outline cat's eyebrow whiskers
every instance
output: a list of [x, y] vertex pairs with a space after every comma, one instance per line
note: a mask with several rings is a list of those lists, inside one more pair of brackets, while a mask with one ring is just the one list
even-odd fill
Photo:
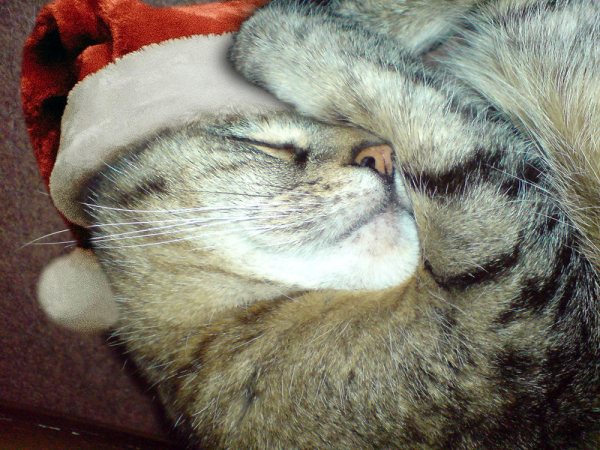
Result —
[[263, 194], [247, 193], [224, 191], [209, 190], [197, 189], [179, 189], [180, 192], [192, 193], [205, 194], [220, 194], [230, 196], [256, 197], [257, 198], [270, 198], [273, 196], [269, 194]]
[[[94, 228], [119, 227], [131, 225], [139, 225], [158, 224], [171, 223], [174, 225], [167, 225], [151, 228], [147, 228], [144, 230], [139, 230], [124, 232], [119, 234], [123, 235], [145, 231], [150, 231], [156, 229], [166, 228], [183, 224], [194, 223], [202, 223], [220, 221], [232, 219], [260, 219], [282, 217], [281, 215], [275, 216], [272, 215], [268, 216], [243, 215], [245, 216], [222, 216], [202, 218], [195, 217], [171, 219], [160, 219], [149, 221], [112, 222], [92, 225], [90, 228]], [[259, 212], [264, 213], [268, 213], [272, 212], [280, 214], [285, 213], [303, 212], [303, 210], [299, 208], [289, 208], [285, 209], [277, 208], [269, 209], [265, 208], [261, 208]], [[248, 211], [256, 211], [258, 208], [249, 208]], [[241, 212], [247, 209], [245, 208], [240, 208]], [[269, 205], [272, 206], [279, 206], [277, 205]], [[306, 206], [310, 205], [302, 205]]]
[[[189, 236], [163, 241], [146, 243], [142, 244], [124, 245], [119, 245], [107, 246], [104, 248], [133, 248], [153, 246], [186, 241], [191, 241], [196, 238], [203, 237], [207, 237], [228, 234], [232, 232], [229, 230], [219, 230], [221, 231], [212, 232], [194, 236]], [[249, 227], [245, 230], [261, 229], [261, 227]], [[168, 234], [170, 233], [158, 233], [157, 235], [161, 235]], [[155, 235], [149, 235], [147, 236], [140, 236], [143, 237], [150, 237]], [[114, 241], [119, 241], [119, 239], [114, 239]], [[190, 228], [192, 230], [196, 228]], [[106, 239], [109, 241], [112, 239]]]
[[[178, 218], [176, 219], [162, 219], [146, 221], [115, 222], [110, 222], [95, 224], [89, 227], [91, 228], [89, 229], [98, 228], [100, 229], [108, 227], [121, 227], [131, 225], [148, 225], [153, 224], [174, 223], [174, 226], [178, 225], [178, 224], [196, 220], [211, 220], [209, 219], [183, 218]], [[127, 234], [131, 232], [125, 232], [122, 234]], [[161, 226], [156, 228], [162, 228]]]
[[150, 210], [121, 208], [83, 203], [81, 205], [87, 206], [93, 209], [102, 209], [122, 212], [137, 213], [158, 213], [165, 214], [186, 213], [197, 212], [216, 211], [240, 209], [253, 207], [257, 208], [262, 205], [226, 206], [228, 207], [204, 207], [192, 208], [170, 209]]
[[67, 233], [71, 231], [68, 229], [64, 229], [59, 231], [58, 231], [46, 234], [46, 235], [37, 238], [23, 245], [16, 249], [16, 251], [18, 251], [28, 246], [33, 245], [49, 245], [69, 243], [75, 243], [75, 241], [74, 240], [70, 241], [56, 242], [46, 243], [40, 243], [39, 241], [49, 237], [64, 233]]
[[[231, 196], [243, 196], [263, 198], [272, 198], [274, 194], [263, 194], [243, 192], [223, 191], [218, 190], [196, 189], [177, 189], [181, 192], [185, 192], [207, 194], [219, 194]], [[261, 183], [259, 188], [263, 189], [267, 187], [288, 192], [292, 192], [294, 195], [303, 196], [314, 196], [314, 194], [305, 192], [298, 191], [296, 186], [291, 187], [289, 186], [278, 185], [270, 183]]]
[[[121, 208], [83, 203], [92, 208], [104, 209], [119, 212], [147, 214], [171, 214], [217, 213], [221, 215], [214, 217], [191, 217], [167, 218], [151, 220], [98, 223], [91, 225], [90, 229], [106, 229], [110, 227], [117, 229], [125, 226], [138, 225], [157, 225], [142, 229], [119, 232], [91, 238], [92, 242], [98, 243], [121, 240], [146, 238], [196, 230], [200, 228], [215, 227], [246, 221], [283, 218], [292, 213], [302, 212], [303, 208], [290, 208], [288, 201], [278, 203], [268, 203], [268, 210], [265, 204], [256, 204], [220, 207], [206, 207], [157, 210], [146, 210]], [[303, 222], [296, 221], [283, 225], [266, 225], [221, 231], [232, 233], [239, 231], [261, 231], [265, 232], [269, 230], [290, 228], [301, 226]], [[44, 235], [29, 242], [18, 248], [18, 250], [30, 245], [43, 245], [76, 244], [77, 240], [68, 240], [56, 242], [44, 243], [38, 242], [49, 237], [63, 233], [70, 233], [69, 228]], [[302, 207], [313, 206], [318, 206], [321, 202], [302, 202]], [[232, 212], [245, 212], [252, 213], [248, 215], [227, 215], [221, 213]], [[199, 238], [205, 235], [198, 235], [181, 239], [190, 239]], [[159, 244], [179, 241], [177, 240], [165, 241], [151, 244]], [[297, 193], [299, 198], [307, 194]], [[262, 215], [253, 215], [258, 212]]]
[[73, 246], [77, 244], [79, 242], [75, 240], [66, 240], [68, 241], [64, 241], [46, 242], [47, 243], [41, 242], [29, 243], [25, 244], [17, 249], [16, 250], [16, 251], [20, 250], [25, 247], [30, 245], [37, 246], [46, 246], [57, 245], [68, 244], [69, 246]]
[[[270, 215], [266, 216], [249, 217], [245, 216], [225, 219], [216, 219], [200, 221], [191, 220], [178, 224], [133, 231], [92, 238], [92, 241], [97, 243], [154, 237], [178, 233], [212, 227], [227, 225], [233, 223], [264, 219], [283, 218], [287, 215], [280, 215], [276, 216]], [[143, 244], [118, 246], [119, 248], [134, 247], [138, 247], [150, 245], [156, 245], [187, 240], [192, 240], [202, 237], [226, 233], [234, 233], [237, 231], [245, 231], [265, 228], [273, 228], [268, 226], [257, 226], [253, 227], [239, 228], [234, 230], [228, 229], [199, 235], [184, 237], [172, 240]], [[173, 228], [191, 225], [197, 223], [205, 223], [200, 226], [190, 226], [186, 228], [171, 229], [167, 231], [156, 233], [150, 233], [148, 232], [169, 228]]]
[[[278, 229], [290, 228], [302, 224], [299, 222], [289, 224], [279, 225], [254, 226], [231, 229], [221, 230], [189, 236], [163, 241], [140, 244], [106, 246], [106, 248], [127, 248], [160, 245], [185, 241], [192, 241], [196, 239], [227, 234], [232, 234], [243, 231], [257, 231], [262, 233]], [[99, 239], [98, 242], [111, 241], [117, 241], [127, 239], [140, 238], [165, 235], [174, 234], [170, 231], [168, 232], [145, 235], [132, 236], [120, 239], [118, 238], [113, 239], [106, 237]], [[205, 225], [201, 227], [191, 227], [176, 231], [180, 232], [185, 231], [212, 226], [225, 224], [226, 220], [217, 224]], [[231, 223], [255, 219], [253, 218], [243, 218], [245, 219], [230, 220]], [[279, 216], [266, 216], [261, 218], [278, 218], [287, 217], [284, 215]], [[196, 250], [211, 248], [211, 246], [204, 246]]]
[[[177, 222], [168, 225], [146, 228], [138, 230], [129, 231], [118, 233], [112, 233], [105, 236], [96, 237], [90, 238], [94, 242], [102, 242], [107, 240], [128, 239], [148, 236], [159, 235], [159, 233], [153, 234], [146, 234], [153, 231], [169, 229], [185, 226], [196, 223], [208, 222], [212, 219], [178, 219], [176, 220], [170, 220], [166, 222]], [[137, 224], [135, 225], [142, 224], [159, 223], [162, 221], [155, 221], [151, 222], [141, 222], [119, 223], [110, 223], [101, 225], [97, 225], [97, 227], [118, 227], [126, 225]]]
[[[286, 203], [251, 204], [249, 205], [236, 205], [220, 207], [203, 207], [191, 208], [169, 209], [153, 210], [120, 208], [101, 205], [94, 205], [83, 203], [85, 205], [93, 209], [93, 208], [132, 213], [171, 214], [206, 212], [214, 212], [238, 210], [251, 210], [268, 207], [275, 207], [279, 205], [290, 206]], [[303, 206], [319, 205], [319, 202], [306, 203], [308, 202], [303, 202]], [[156, 221], [165, 221], [160, 219]], [[134, 224], [138, 222], [130, 222]]]

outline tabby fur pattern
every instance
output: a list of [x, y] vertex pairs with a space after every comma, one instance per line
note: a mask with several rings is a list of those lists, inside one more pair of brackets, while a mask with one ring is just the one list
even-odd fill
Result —
[[[543, 449], [598, 448], [600, 425], [599, 235], [600, 5], [591, 0], [379, 1], [336, 0], [315, 2], [274, 2], [245, 22], [230, 56], [241, 73], [313, 119], [286, 114], [206, 117], [193, 126], [167, 131], [116, 161], [92, 182], [86, 201], [96, 224], [92, 242], [119, 302], [121, 318], [117, 333], [148, 380], [155, 386], [172, 421], [192, 448], [310, 449]], [[395, 174], [384, 176], [356, 159], [363, 148], [384, 143], [394, 148]], [[337, 270], [344, 258], [318, 262], [342, 247], [357, 263]]]

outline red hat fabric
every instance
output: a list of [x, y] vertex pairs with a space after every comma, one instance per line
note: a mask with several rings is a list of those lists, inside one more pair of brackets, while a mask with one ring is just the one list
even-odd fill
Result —
[[257, 7], [265, 4], [266, 0], [235, 0], [226, 2], [164, 8], [154, 8], [135, 0], [57, 0], [42, 8], [34, 28], [24, 47], [22, 73], [22, 102], [26, 122], [41, 174], [47, 186], [58, 149], [60, 138], [60, 124], [67, 96], [77, 82], [126, 54], [137, 50], [146, 45], [170, 39], [194, 35], [220, 34], [237, 30], [242, 22]]
[[243, 0], [168, 8], [154, 8], [134, 0], [57, 0], [42, 10], [33, 32], [25, 46], [22, 77], [22, 99], [27, 125], [43, 178], [47, 185], [55, 205], [77, 236], [83, 227], [89, 226], [88, 219], [79, 200], [79, 193], [86, 181], [110, 159], [134, 142], [142, 141], [162, 129], [185, 124], [205, 112], [219, 113], [228, 110], [246, 110], [258, 106], [272, 110], [286, 108], [271, 95], [247, 82], [235, 72], [227, 60], [227, 51], [232, 42], [232, 34], [255, 7], [263, 4], [264, 0]]

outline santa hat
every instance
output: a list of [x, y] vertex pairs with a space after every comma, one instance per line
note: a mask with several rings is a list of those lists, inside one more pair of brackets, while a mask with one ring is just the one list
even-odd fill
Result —
[[[247, 108], [273, 110], [286, 108], [271, 95], [248, 83], [233, 71], [227, 60], [227, 51], [232, 42], [232, 34], [255, 8], [264, 4], [265, 0], [242, 0], [165, 8], [154, 8], [134, 0], [57, 0], [40, 11], [35, 27], [24, 48], [22, 76], [22, 103], [29, 133], [42, 175], [55, 205], [67, 222], [80, 244], [84, 244], [85, 228], [90, 225], [78, 200], [81, 189], [89, 178], [104, 166], [104, 162], [128, 144], [142, 140], [167, 127], [185, 124], [204, 111], [218, 112], [233, 109], [239, 111]], [[80, 331], [105, 330], [117, 320], [116, 306], [108, 282], [91, 251], [78, 247], [73, 252], [54, 261], [44, 270], [38, 285], [38, 297], [43, 308], [54, 321]]]

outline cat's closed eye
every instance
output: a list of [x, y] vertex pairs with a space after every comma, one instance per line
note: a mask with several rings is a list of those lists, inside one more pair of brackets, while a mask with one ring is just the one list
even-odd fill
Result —
[[264, 142], [247, 138], [235, 136], [228, 136], [230, 139], [251, 145], [259, 149], [268, 155], [302, 164], [306, 162], [309, 156], [309, 149], [301, 147], [291, 142], [277, 143]]
[[[393, 150], [390, 145], [367, 141], [361, 143], [355, 147], [353, 151], [356, 155], [350, 164], [371, 169], [385, 177], [390, 177], [393, 173]], [[275, 143], [271, 142], [266, 142], [239, 136], [232, 135], [227, 137], [235, 141], [247, 144], [259, 149], [266, 154], [302, 165], [306, 163], [311, 153], [310, 148], [304, 147], [292, 142]]]

